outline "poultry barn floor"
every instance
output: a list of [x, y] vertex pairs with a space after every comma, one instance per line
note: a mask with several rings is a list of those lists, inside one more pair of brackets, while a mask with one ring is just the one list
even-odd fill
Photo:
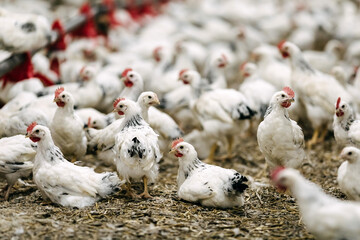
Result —
[[[150, 192], [155, 197], [150, 200], [132, 200], [125, 196], [124, 192], [120, 192], [111, 198], [99, 202], [96, 206], [83, 209], [70, 209], [43, 202], [39, 192], [33, 186], [18, 185], [12, 192], [9, 202], [5, 202], [1, 196], [0, 205], [0, 237], [8, 239], [54, 239], [62, 238], [105, 239], [117, 238], [128, 239], [164, 239], [207, 238], [287, 239], [313, 239], [300, 220], [297, 206], [293, 198], [279, 193], [271, 186], [260, 187], [256, 190], [247, 190], [245, 207], [226, 210], [207, 208], [179, 200], [176, 193], [177, 160], [166, 160], [161, 163], [159, 182], [150, 187]], [[341, 198], [345, 197], [337, 188], [336, 177], [337, 168], [341, 163], [338, 159], [339, 149], [337, 149], [333, 138], [329, 135], [325, 143], [317, 145], [308, 154], [310, 160], [301, 168], [301, 172], [309, 179], [321, 185], [327, 192]], [[256, 139], [254, 138], [236, 147], [238, 157], [225, 161], [216, 161], [217, 165], [235, 169], [246, 175], [255, 176], [260, 174], [264, 166], [264, 160], [258, 149]], [[269, 183], [265, 173], [254, 180], [265, 183]], [[93, 166], [95, 160], [90, 154], [84, 165]], [[135, 188], [139, 193], [142, 189], [141, 184], [137, 184]], [[100, 166], [95, 171], [111, 170]], [[29, 185], [34, 183], [30, 180], [25, 180]], [[6, 182], [1, 182], [0, 187], [4, 187]]]

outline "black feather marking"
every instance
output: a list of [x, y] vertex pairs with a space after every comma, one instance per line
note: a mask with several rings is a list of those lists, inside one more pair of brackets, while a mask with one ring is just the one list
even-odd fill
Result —
[[165, 98], [161, 98], [160, 100], [160, 104], [157, 106], [161, 109], [166, 109], [167, 107], [167, 99]]
[[65, 192], [60, 195], [64, 195], [65, 196], [70, 194]]
[[128, 127], [133, 127], [137, 126], [142, 125], [142, 117], [138, 114], [136, 114], [136, 115], [129, 119], [126, 123], [123, 129], [130, 128]]
[[6, 162], [6, 164], [13, 165], [24, 165], [24, 162]]
[[244, 103], [241, 103], [237, 105], [236, 110], [238, 114], [237, 117], [238, 121], [239, 120], [251, 119], [257, 112], [253, 110], [248, 106]]
[[27, 33], [34, 32], [36, 31], [36, 27], [34, 23], [30, 22], [29, 22], [22, 24], [21, 27], [22, 30]]
[[311, 66], [303, 59], [299, 59], [298, 61], [298, 65], [299, 67], [302, 71], [312, 73], [312, 74], [315, 73], [315, 72]]
[[146, 150], [147, 149], [142, 148], [141, 144], [137, 137], [134, 137], [132, 140], [133, 144], [129, 150], [128, 148], [128, 152], [131, 158], [132, 157], [137, 156], [142, 159]]
[[270, 105], [266, 104], [261, 104], [260, 107], [259, 112], [260, 110], [261, 117], [265, 117], [266, 113], [267, 113], [268, 107]]
[[231, 188], [228, 189], [229, 194], [230, 193], [234, 191], [236, 192], [234, 193], [243, 193], [248, 187], [248, 186], [245, 182], [249, 181], [248, 180], [245, 176], [240, 175], [239, 173], [235, 173], [233, 177], [230, 179], [231, 183]]

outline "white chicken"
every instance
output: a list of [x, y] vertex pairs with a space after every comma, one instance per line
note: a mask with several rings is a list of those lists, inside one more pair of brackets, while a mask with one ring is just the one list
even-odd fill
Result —
[[243, 193], [248, 187], [247, 183], [249, 179], [232, 169], [227, 169], [212, 165], [206, 164], [199, 160], [197, 153], [193, 146], [182, 139], [178, 139], [173, 142], [171, 151], [179, 159], [179, 166], [177, 180], [179, 198], [192, 202], [200, 202], [202, 206], [212, 207], [229, 208], [237, 206], [242, 206], [244, 203]]
[[278, 187], [284, 190], [288, 188], [296, 199], [297, 203], [299, 206], [301, 218], [306, 226], [308, 231], [312, 233], [316, 238], [321, 240], [334, 239], [359, 239], [360, 233], [360, 204], [358, 203], [347, 201], [342, 201], [332, 196], [328, 195], [317, 185], [306, 179], [296, 170], [290, 168], [288, 169], [279, 169], [272, 174], [272, 179]]
[[123, 71], [122, 76], [122, 80], [124, 83], [125, 87], [120, 94], [119, 97], [123, 97], [131, 100], [136, 101], [141, 93], [143, 92], [144, 86], [143, 80], [139, 73], [136, 72], [131, 69], [132, 68], [128, 68]]
[[58, 147], [54, 143], [51, 136], [50, 131], [47, 127], [32, 123], [27, 130], [27, 135], [33, 142], [37, 142], [38, 146], [34, 162], [33, 173], [33, 178], [35, 183], [39, 189], [44, 199], [49, 199], [53, 202], [63, 206], [81, 208], [92, 205], [97, 201], [119, 191], [122, 184], [116, 173], [107, 172], [101, 173], [95, 173], [93, 169], [86, 167], [77, 166], [67, 161]]
[[[246, 120], [250, 119], [257, 113], [252, 109], [250, 108], [246, 98], [242, 93], [233, 89], [219, 89], [211, 90], [202, 80], [199, 74], [195, 71], [187, 70], [189, 71], [183, 71], [180, 75], [180, 80], [182, 80], [184, 84], [190, 84], [193, 90], [193, 95], [198, 98], [191, 103], [192, 109], [199, 120], [205, 132], [208, 134], [209, 138], [213, 138], [220, 139], [227, 142], [227, 154], [223, 158], [229, 158], [233, 155], [232, 151], [234, 140], [234, 136], [238, 131], [241, 132], [249, 126]], [[210, 151], [208, 159], [211, 163], [214, 159], [218, 144], [214, 143]]]
[[142, 179], [144, 183], [144, 192], [138, 197], [151, 198], [151, 196], [148, 191], [148, 182], [154, 182], [158, 175], [158, 165], [157, 163], [162, 156], [159, 149], [158, 142], [158, 136], [148, 124], [143, 119], [141, 115], [141, 110], [137, 103], [130, 100], [122, 99], [117, 99], [115, 103], [115, 111], [117, 111], [119, 115], [126, 115], [121, 125], [121, 130], [115, 137], [115, 141], [116, 165], [119, 175], [127, 181], [127, 187], [128, 193], [133, 197], [137, 196], [132, 192], [130, 184], [130, 179], [137, 181]]
[[48, 21], [45, 17], [39, 15], [19, 13], [13, 13], [1, 8], [0, 11], [0, 25], [2, 26], [0, 32], [0, 48], [15, 53], [20, 53], [35, 50], [46, 45], [50, 39], [51, 30], [50, 25]]
[[76, 114], [80, 117], [84, 124], [88, 124], [88, 128], [89, 127], [97, 129], [102, 129], [111, 124], [115, 119], [114, 113], [105, 114], [100, 112], [95, 109], [91, 108], [83, 108], [75, 111]]
[[350, 103], [351, 97], [340, 83], [333, 77], [312, 68], [305, 60], [299, 48], [291, 42], [283, 41], [279, 43], [278, 47], [284, 58], [290, 58], [292, 72], [291, 81], [291, 85], [299, 95], [299, 99], [303, 104], [305, 108], [307, 116], [314, 130], [315, 130], [311, 139], [308, 143], [309, 149], [314, 144], [320, 141], [323, 141], [328, 131], [328, 124], [332, 121], [333, 111], [333, 104], [336, 100], [337, 96], [339, 96]]
[[345, 161], [340, 165], [338, 170], [337, 181], [339, 185], [340, 189], [348, 198], [348, 199], [353, 200], [360, 201], [360, 188], [359, 184], [360, 160], [360, 149], [353, 147], [346, 147], [341, 151], [340, 158]]
[[20, 177], [26, 177], [30, 175], [33, 167], [33, 160], [35, 156], [36, 152], [36, 144], [32, 143], [30, 140], [25, 138], [23, 134], [10, 137], [6, 138], [0, 138], [0, 177], [7, 179], [7, 185], [4, 190], [6, 190], [4, 197], [5, 201], [9, 200], [10, 191], [13, 186]]
[[264, 154], [265, 159], [271, 170], [279, 166], [284, 166], [294, 168], [300, 167], [305, 157], [304, 145], [304, 135], [301, 128], [297, 124], [296, 122], [290, 119], [287, 109], [294, 100], [295, 94], [289, 87], [285, 87], [282, 91], [275, 93], [272, 98], [264, 119], [259, 125], [257, 133], [257, 138], [260, 150]]
[[79, 116], [75, 113], [74, 106], [74, 100], [71, 93], [64, 90], [64, 88], [60, 87], [55, 92], [55, 96], [54, 101], [58, 107], [50, 125], [51, 132], [55, 143], [61, 150], [67, 158], [71, 157], [74, 162], [75, 159], [79, 160], [85, 155], [87, 147], [87, 139], [85, 133], [83, 129], [84, 125], [82, 121]]
[[333, 124], [334, 132], [335, 139], [338, 144], [343, 147], [349, 144], [360, 148], [360, 121], [355, 119], [356, 116], [355, 113], [351, 107], [347, 102], [341, 100], [340, 96], [337, 100], [335, 107], [335, 111]]

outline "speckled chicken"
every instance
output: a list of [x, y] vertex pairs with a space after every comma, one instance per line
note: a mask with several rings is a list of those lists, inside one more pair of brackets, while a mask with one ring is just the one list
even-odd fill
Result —
[[92, 205], [97, 201], [119, 191], [122, 184], [116, 173], [109, 172], [97, 173], [92, 169], [88, 167], [77, 166], [67, 161], [58, 147], [53, 142], [50, 131], [47, 127], [38, 125], [34, 122], [27, 128], [27, 136], [34, 142], [39, 143], [34, 162], [33, 173], [33, 178], [44, 199], [49, 199], [53, 202], [63, 206], [81, 208]]
[[30, 175], [33, 167], [33, 160], [35, 156], [36, 152], [36, 145], [28, 139], [26, 139], [24, 135], [11, 136], [13, 137], [3, 138], [0, 139], [0, 177], [6, 179], [8, 183], [4, 190], [6, 190], [4, 197], [6, 201], [9, 199], [10, 191], [13, 186], [20, 177], [26, 177]]
[[142, 179], [144, 183], [144, 192], [138, 197], [151, 198], [151, 196], [148, 191], [148, 182], [154, 182], [158, 175], [158, 165], [157, 163], [162, 156], [159, 149], [158, 142], [158, 136], [148, 124], [144, 120], [141, 115], [141, 109], [136, 102], [120, 98], [114, 103], [115, 109], [119, 115], [124, 115], [125, 117], [121, 124], [121, 130], [115, 137], [115, 146], [114, 148], [116, 156], [115, 160], [118, 173], [122, 177], [127, 181], [128, 194], [134, 197], [136, 196], [132, 191], [130, 184], [130, 179], [137, 181]]
[[244, 204], [243, 193], [248, 187], [248, 179], [240, 174], [236, 170], [223, 168], [213, 165], [206, 164], [199, 160], [195, 148], [190, 144], [182, 140], [184, 139], [178, 139], [173, 142], [171, 151], [179, 159], [179, 166], [177, 179], [178, 189], [178, 196], [182, 199], [192, 202], [199, 202], [204, 206], [212, 207], [229, 208], [237, 206], [241, 206]]
[[285, 87], [282, 91], [275, 93], [272, 98], [264, 119], [259, 125], [257, 133], [257, 138], [260, 150], [264, 155], [267, 163], [271, 169], [272, 169], [278, 166], [283, 166], [295, 168], [300, 167], [305, 157], [304, 145], [304, 135], [301, 128], [297, 124], [296, 122], [290, 119], [287, 109], [294, 100], [295, 94], [289, 87]]

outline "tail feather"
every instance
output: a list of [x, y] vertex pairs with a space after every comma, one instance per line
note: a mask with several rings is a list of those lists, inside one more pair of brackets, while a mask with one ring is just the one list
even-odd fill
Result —
[[233, 110], [232, 116], [233, 118], [238, 120], [251, 119], [257, 112], [252, 109], [247, 105], [244, 103], [239, 103]]
[[233, 178], [230, 179], [231, 183], [231, 187], [228, 189], [228, 193], [235, 194], [240, 194], [244, 192], [249, 186], [245, 183], [249, 181], [248, 180], [246, 177], [241, 175], [240, 173], [236, 172], [233, 177]]

